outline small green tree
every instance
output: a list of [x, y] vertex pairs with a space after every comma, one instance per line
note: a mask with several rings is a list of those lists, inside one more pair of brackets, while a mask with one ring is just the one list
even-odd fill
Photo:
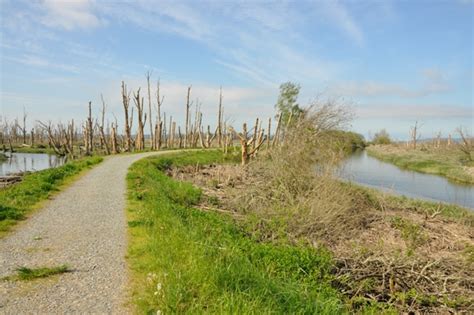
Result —
[[385, 129], [383, 129], [376, 133], [375, 134], [373, 140], [373, 144], [389, 144], [391, 143], [391, 139], [388, 133]]
[[294, 118], [299, 116], [303, 111], [299, 106], [297, 102], [298, 97], [300, 89], [300, 85], [290, 82], [285, 82], [280, 85], [280, 92], [277, 103], [275, 107], [282, 116], [282, 122], [286, 125], [290, 119], [290, 116]]

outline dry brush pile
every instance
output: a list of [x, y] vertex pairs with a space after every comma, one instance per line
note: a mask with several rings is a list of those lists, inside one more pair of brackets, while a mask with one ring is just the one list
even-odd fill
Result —
[[208, 197], [201, 206], [204, 211], [217, 211], [229, 213], [256, 238], [263, 242], [287, 240], [291, 243], [305, 242], [315, 247], [324, 246], [331, 249], [335, 257], [334, 283], [350, 300], [354, 308], [374, 302], [380, 302], [391, 305], [404, 312], [424, 312], [428, 313], [473, 312], [474, 276], [474, 220], [472, 215], [462, 220], [453, 219], [441, 215], [440, 206], [409, 207], [405, 204], [396, 202], [381, 194], [368, 191], [334, 179], [334, 168], [344, 155], [331, 130], [343, 127], [349, 120], [350, 116], [345, 108], [328, 102], [308, 109], [290, 125], [282, 130], [279, 145], [258, 152], [257, 157], [245, 166], [227, 165], [199, 166], [173, 170], [169, 174], [181, 179], [192, 181], [201, 187]]

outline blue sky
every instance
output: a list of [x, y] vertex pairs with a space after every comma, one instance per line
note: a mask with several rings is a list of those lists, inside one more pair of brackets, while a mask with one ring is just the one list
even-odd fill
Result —
[[66, 1], [0, 0], [1, 6], [1, 115], [11, 119], [22, 114], [25, 105], [31, 121], [35, 119], [58, 121], [73, 118], [80, 120], [85, 116], [87, 102], [91, 100], [98, 110], [101, 92], [108, 105], [109, 113], [121, 118], [120, 83], [124, 79], [131, 88], [145, 87], [145, 72], [153, 70], [153, 79], [161, 78], [161, 91], [165, 96], [163, 110], [181, 121], [187, 85], [193, 85], [192, 98], [200, 101], [205, 115], [213, 122], [218, 100], [219, 86], [223, 86], [226, 117], [237, 126], [244, 121], [273, 116], [280, 83], [291, 80], [301, 85], [300, 104], [305, 105], [317, 98], [336, 98], [352, 105], [356, 116], [350, 128], [366, 136], [384, 127], [397, 139], [407, 138], [409, 127], [417, 120], [423, 124], [421, 131], [423, 137], [429, 137], [441, 130], [445, 136], [460, 125], [473, 129], [473, 27], [474, 3], [468, 0], [434, 1], [231, 1], [158, 1], [70, 0]]

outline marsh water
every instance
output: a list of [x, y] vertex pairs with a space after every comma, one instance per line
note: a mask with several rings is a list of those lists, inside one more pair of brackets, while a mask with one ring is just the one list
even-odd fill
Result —
[[37, 171], [59, 166], [65, 164], [65, 158], [54, 155], [44, 154], [18, 153], [4, 153], [9, 157], [6, 161], [0, 162], [0, 176], [3, 176], [16, 173], [28, 171]]
[[355, 153], [345, 161], [340, 171], [340, 176], [345, 179], [362, 185], [409, 197], [423, 199], [432, 201], [457, 204], [469, 208], [474, 209], [474, 186], [454, 183], [441, 176], [427, 174], [401, 169], [389, 163], [384, 162], [367, 155], [367, 151], [360, 151]]

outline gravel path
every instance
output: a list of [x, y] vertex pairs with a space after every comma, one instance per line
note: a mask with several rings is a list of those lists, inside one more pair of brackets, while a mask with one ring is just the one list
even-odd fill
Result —
[[51, 267], [66, 264], [74, 271], [68, 273], [33, 281], [0, 281], [0, 314], [17, 314], [112, 313], [116, 314], [129, 313], [125, 304], [126, 298], [127, 269], [125, 258], [127, 244], [126, 233], [125, 196], [126, 188], [125, 177], [129, 166], [136, 160], [155, 153], [145, 153], [133, 155], [109, 157], [58, 195], [41, 210], [36, 213], [14, 232], [0, 241], [0, 278], [14, 274], [18, 266], [34, 267], [47, 266]]

